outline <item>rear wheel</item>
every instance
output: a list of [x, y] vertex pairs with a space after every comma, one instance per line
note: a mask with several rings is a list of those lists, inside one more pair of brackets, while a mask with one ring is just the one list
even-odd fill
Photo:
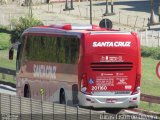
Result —
[[31, 97], [30, 92], [28, 85], [25, 85], [24, 90], [24, 97], [29, 98]]
[[60, 104], [66, 104], [65, 94], [64, 90], [61, 90], [60, 95]]

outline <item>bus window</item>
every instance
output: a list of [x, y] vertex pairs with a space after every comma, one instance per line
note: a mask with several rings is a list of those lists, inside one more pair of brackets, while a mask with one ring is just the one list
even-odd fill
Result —
[[26, 50], [25, 59], [35, 61], [53, 62], [59, 63], [74, 64], [77, 62], [79, 50], [80, 43], [78, 38], [70, 37], [65, 37], [47, 36], [29, 36], [27, 40], [26, 46]]

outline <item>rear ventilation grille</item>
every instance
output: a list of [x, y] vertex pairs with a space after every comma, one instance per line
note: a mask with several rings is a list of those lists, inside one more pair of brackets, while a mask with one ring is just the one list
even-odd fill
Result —
[[94, 62], [90, 64], [91, 69], [94, 71], [128, 71], [132, 70], [133, 66], [133, 63], [131, 62]]

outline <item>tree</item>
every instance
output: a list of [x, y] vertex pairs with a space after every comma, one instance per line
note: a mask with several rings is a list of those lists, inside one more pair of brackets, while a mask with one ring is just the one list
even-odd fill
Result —
[[17, 20], [18, 19], [13, 19], [11, 23], [13, 27], [13, 30], [11, 36], [11, 43], [15, 43], [20, 37], [24, 30], [30, 27], [43, 25], [43, 23], [39, 20], [32, 17], [26, 16], [25, 17], [21, 17]]

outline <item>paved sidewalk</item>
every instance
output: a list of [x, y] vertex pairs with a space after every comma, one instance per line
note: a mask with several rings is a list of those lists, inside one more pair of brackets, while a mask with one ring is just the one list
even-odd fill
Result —
[[[93, 24], [97, 24], [97, 26], [102, 18], [108, 18], [112, 20], [113, 22], [113, 27], [116, 29], [125, 29], [127, 30], [134, 29], [132, 30], [146, 28], [148, 21], [148, 17], [150, 17], [149, 8], [150, 10], [148, 1], [144, 0], [140, 1], [134, 0], [117, 0], [119, 1], [115, 3], [114, 10], [116, 14], [112, 16], [108, 16], [104, 17], [102, 13], [105, 13], [106, 6], [105, 5], [106, 1], [93, 1]], [[33, 13], [35, 17], [42, 20], [45, 24], [66, 23], [90, 24], [89, 15], [89, 10], [90, 12], [89, 5], [89, 1], [87, 2], [74, 2], [74, 10], [68, 11], [63, 11], [64, 7], [65, 7], [65, 3], [54, 3], [42, 5], [33, 6]], [[0, 24], [7, 25], [9, 25], [10, 21], [14, 18], [18, 18], [19, 16], [23, 16], [27, 14], [29, 10], [28, 9], [27, 7], [23, 7], [15, 4], [12, 4], [8, 5], [1, 5], [0, 8], [0, 14], [1, 18], [0, 20]], [[110, 11], [110, 7], [109, 5], [109, 9]]]

